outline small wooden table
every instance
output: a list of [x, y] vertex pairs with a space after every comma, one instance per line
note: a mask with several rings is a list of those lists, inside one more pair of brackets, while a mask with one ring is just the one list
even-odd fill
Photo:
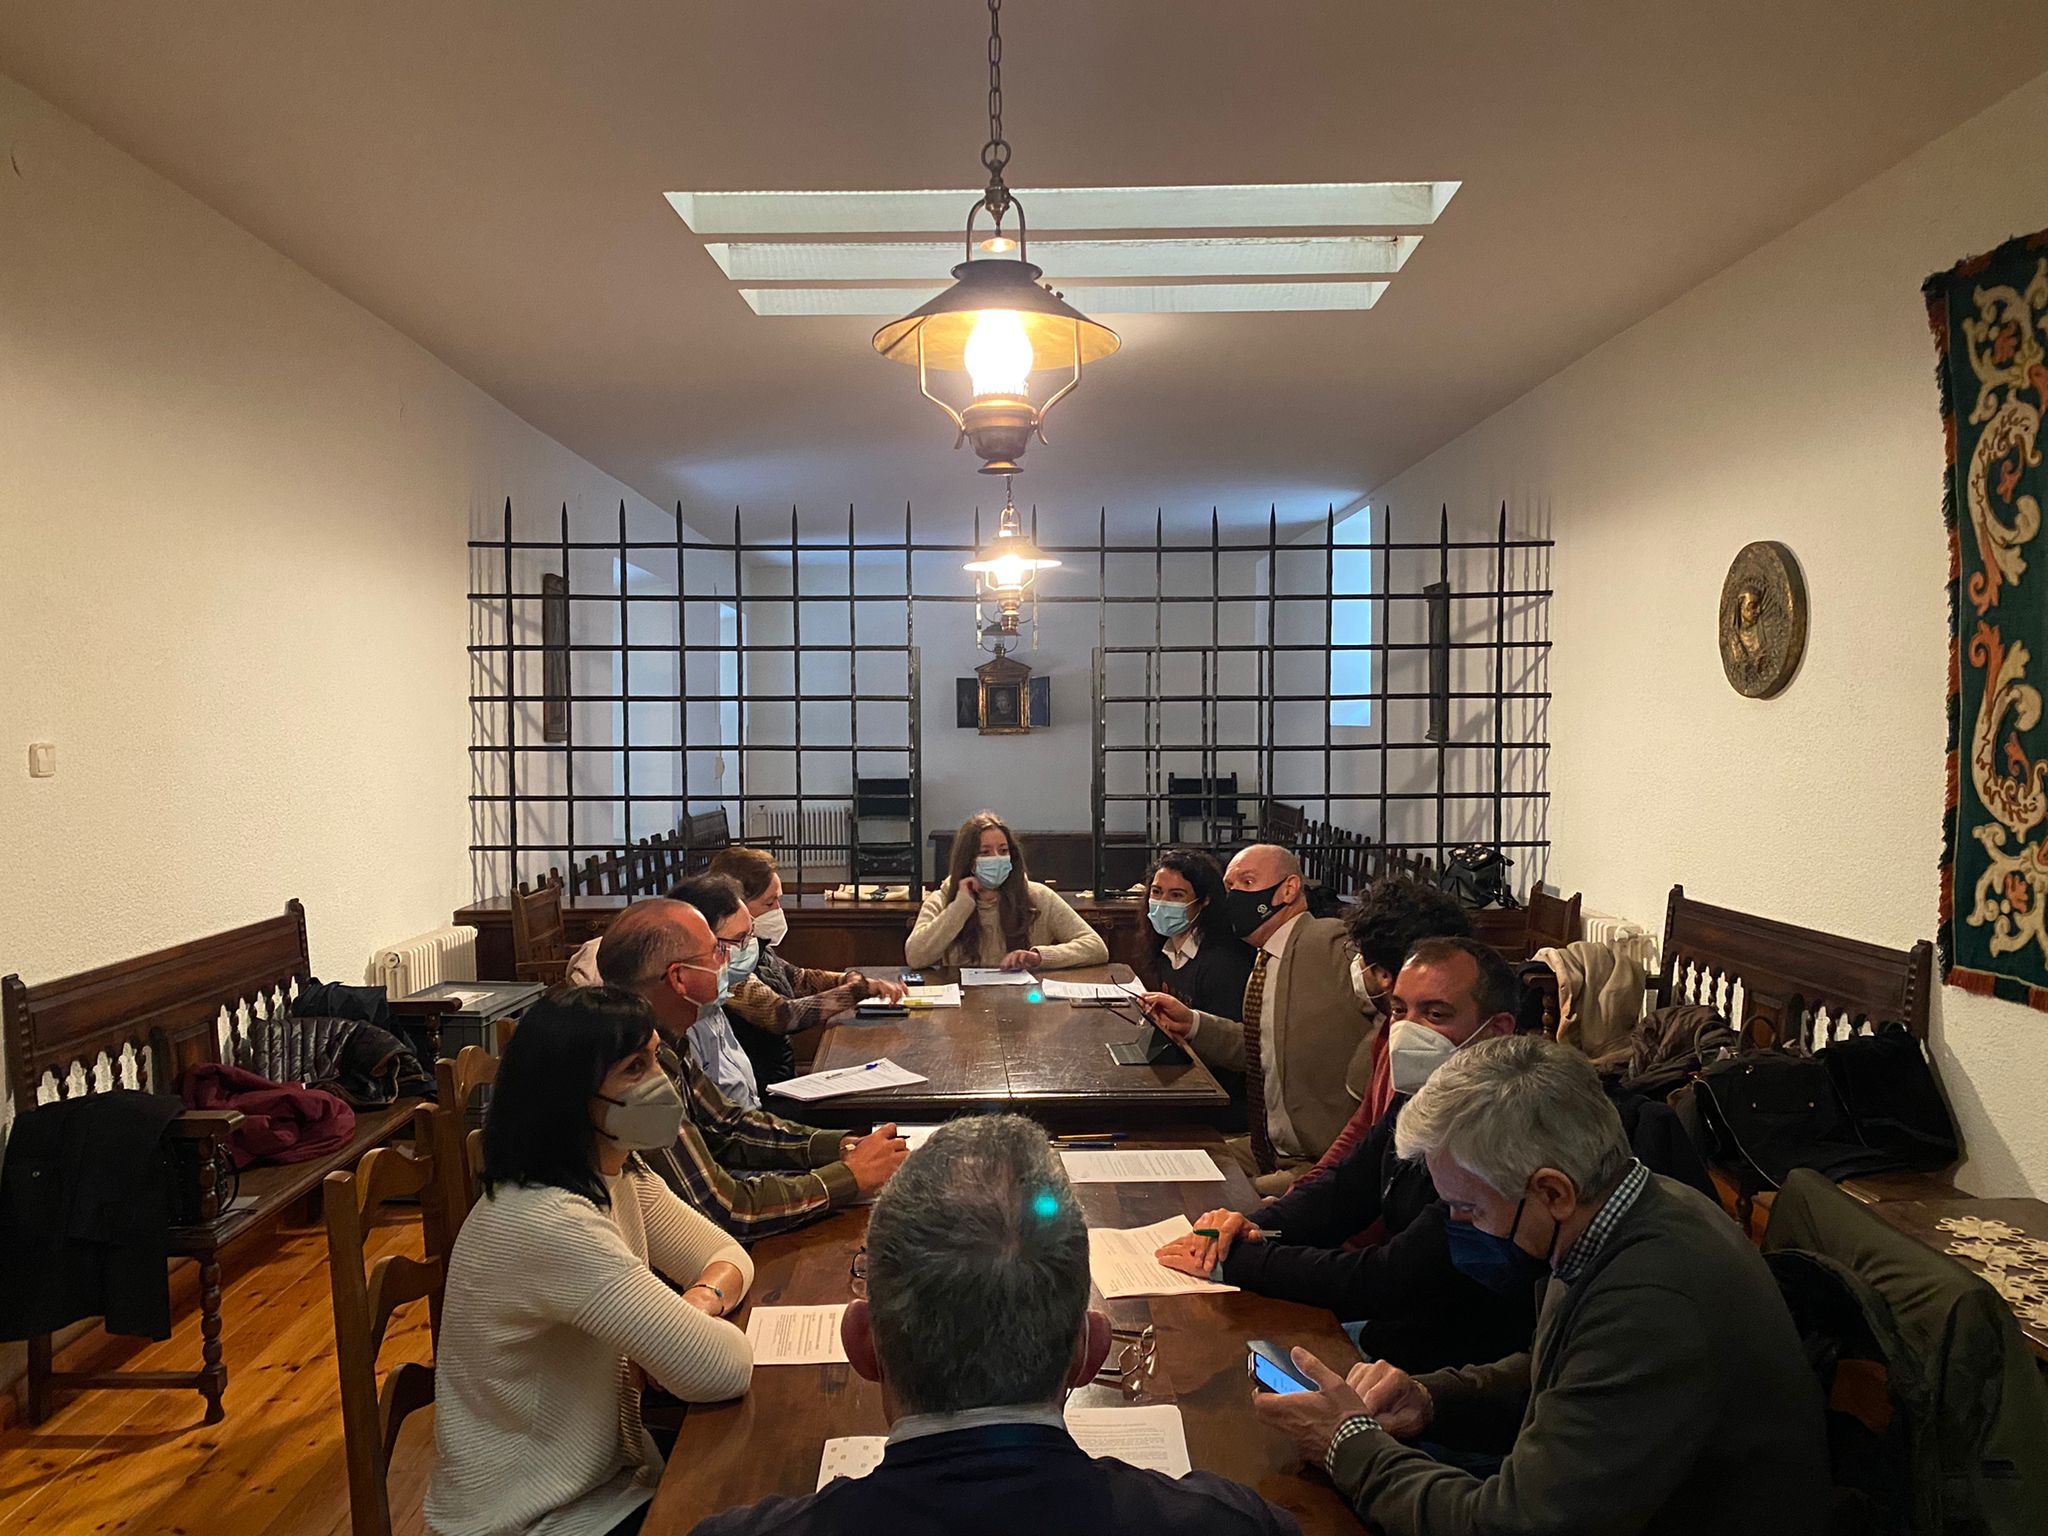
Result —
[[[1306, 1468], [1287, 1441], [1254, 1418], [1245, 1370], [1245, 1341], [1256, 1337], [1311, 1348], [1335, 1368], [1356, 1359], [1356, 1351], [1326, 1311], [1241, 1293], [1099, 1301], [1117, 1327], [1154, 1326], [1158, 1345], [1154, 1379], [1145, 1395], [1127, 1400], [1115, 1385], [1098, 1385], [1074, 1394], [1078, 1406], [1113, 1407], [1126, 1402], [1180, 1405], [1192, 1466], [1240, 1481], [1294, 1515], [1305, 1533], [1358, 1536], [1359, 1523], [1319, 1470]], [[842, 1365], [760, 1367], [745, 1399], [690, 1409], [644, 1528], [649, 1536], [681, 1536], [709, 1514], [775, 1495], [796, 1497], [813, 1491], [827, 1438], [886, 1434], [878, 1388]], [[850, 1260], [865, 1233], [867, 1211], [853, 1208], [803, 1231], [765, 1239], [752, 1250], [757, 1274], [747, 1306], [824, 1304], [847, 1299]], [[1219, 1205], [1250, 1210], [1257, 1198], [1239, 1171], [1225, 1163], [1225, 1183], [1075, 1185], [1091, 1226], [1135, 1227], [1183, 1213], [1192, 1219]], [[1200, 1136], [1129, 1145], [1216, 1143]]]
[[[819, 1071], [858, 1065], [884, 1056], [930, 1081], [798, 1105], [770, 1093], [768, 1106], [813, 1123], [847, 1125], [944, 1119], [957, 1113], [1008, 1109], [1067, 1132], [1210, 1122], [1228, 1108], [1229, 1096], [1198, 1058], [1171, 1065], [1123, 1066], [1112, 1060], [1107, 1046], [1135, 1038], [1134, 1007], [1119, 1012], [1043, 999], [1035, 986], [964, 987], [962, 1008], [911, 1011], [907, 1016], [863, 1020], [846, 1014], [822, 1035], [811, 1069]], [[1129, 969], [1115, 965], [1058, 972], [1058, 980], [1105, 981], [1129, 978]], [[958, 973], [931, 967], [922, 974], [933, 984], [954, 980]]]
[[[1951, 1199], [1881, 1201], [1868, 1207], [1895, 1228], [1981, 1275], [1984, 1267], [1967, 1258], [1947, 1252], [1958, 1236], [1939, 1227], [1942, 1220], [1950, 1218], [1974, 1218], [2005, 1223], [2033, 1239], [2048, 1240], [2048, 1202], [2030, 1198], [1975, 1198], [1961, 1196]], [[2015, 1311], [2021, 1332], [2038, 1359], [2048, 1363], [2048, 1327]]]

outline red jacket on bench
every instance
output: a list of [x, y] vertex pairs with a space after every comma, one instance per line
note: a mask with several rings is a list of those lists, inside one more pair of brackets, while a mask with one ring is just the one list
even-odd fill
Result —
[[187, 1070], [182, 1081], [182, 1095], [188, 1108], [239, 1111], [246, 1117], [231, 1135], [232, 1154], [237, 1169], [259, 1162], [292, 1163], [316, 1159], [346, 1146], [355, 1132], [355, 1111], [336, 1095], [300, 1086], [277, 1083], [237, 1067], [203, 1063]]

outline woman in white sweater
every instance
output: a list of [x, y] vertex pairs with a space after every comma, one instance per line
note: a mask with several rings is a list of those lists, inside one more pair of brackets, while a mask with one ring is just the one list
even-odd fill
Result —
[[1024, 850], [1008, 827], [991, 811], [971, 816], [955, 835], [947, 880], [927, 895], [905, 948], [909, 966], [996, 967], [1009, 970], [1051, 970], [1108, 963], [1107, 943], [1055, 891], [1028, 878]]
[[684, 1108], [655, 1057], [655, 1022], [646, 1002], [623, 991], [585, 987], [539, 1002], [526, 1013], [504, 1054], [484, 1132], [484, 1196], [466, 1219], [452, 1253], [436, 1362], [436, 1463], [424, 1513], [438, 1536], [609, 1536], [637, 1532], [662, 1471], [662, 1458], [640, 1422], [639, 1390], [647, 1378], [688, 1402], [712, 1402], [742, 1396], [750, 1383], [753, 1353], [743, 1333], [723, 1316], [739, 1304], [752, 1278], [751, 1260], [722, 1231], [677, 1198], [633, 1153], [674, 1142]]

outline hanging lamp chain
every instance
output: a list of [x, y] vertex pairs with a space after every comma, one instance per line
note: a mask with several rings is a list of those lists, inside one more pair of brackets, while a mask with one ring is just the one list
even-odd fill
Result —
[[1001, 0], [986, 0], [991, 22], [988, 48], [989, 84], [988, 96], [989, 136], [980, 158], [990, 177], [983, 201], [999, 231], [1013, 200], [1003, 177], [1012, 152], [1003, 134], [1001, 73], [1002, 41], [1000, 30]]

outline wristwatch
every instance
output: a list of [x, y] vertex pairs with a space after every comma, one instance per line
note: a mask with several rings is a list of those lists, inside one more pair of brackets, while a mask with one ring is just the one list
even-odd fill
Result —
[[1333, 1434], [1323, 1460], [1326, 1473], [1335, 1478], [1334, 1464], [1339, 1447], [1349, 1440], [1368, 1431], [1376, 1431], [1382, 1427], [1371, 1415], [1359, 1414], [1346, 1419]]

